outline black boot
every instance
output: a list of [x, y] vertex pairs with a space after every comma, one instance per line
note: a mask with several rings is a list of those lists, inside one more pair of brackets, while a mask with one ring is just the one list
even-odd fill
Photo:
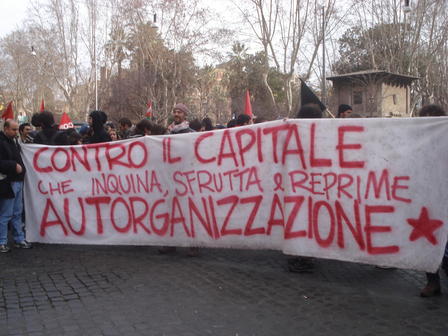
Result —
[[439, 295], [441, 294], [440, 277], [438, 271], [435, 273], [426, 273], [427, 279], [428, 281], [426, 286], [421, 290], [420, 295], [422, 297], [430, 297], [434, 296]]

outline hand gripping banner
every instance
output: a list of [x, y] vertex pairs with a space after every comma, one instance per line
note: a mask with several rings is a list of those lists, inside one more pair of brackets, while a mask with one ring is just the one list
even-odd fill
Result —
[[435, 271], [440, 263], [447, 240], [448, 140], [448, 118], [416, 118], [412, 119], [381, 119], [295, 120], [278, 121], [237, 128], [171, 136], [143, 137], [130, 140], [83, 146], [51, 147], [36, 145], [23, 145], [24, 161], [27, 169], [25, 195], [27, 237], [30, 241], [46, 243], [193, 246], [282, 250], [286, 254], [319, 257], [429, 271]]

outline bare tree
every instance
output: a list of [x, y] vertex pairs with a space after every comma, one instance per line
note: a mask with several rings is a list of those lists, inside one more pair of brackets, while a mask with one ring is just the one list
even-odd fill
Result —
[[27, 25], [33, 28], [33, 44], [37, 61], [49, 79], [55, 83], [67, 102], [67, 110], [74, 113], [82, 106], [81, 111], [83, 113], [91, 109], [95, 80], [95, 66], [97, 62], [97, 51], [102, 49], [102, 41], [96, 37], [102, 33], [99, 26], [98, 11], [99, 6], [103, 4], [103, 0], [89, 0], [82, 2], [74, 0], [49, 0], [45, 1], [33, 0], [31, 4], [31, 18]]
[[368, 56], [366, 63], [372, 68], [405, 74], [415, 75], [421, 78], [413, 85], [414, 93], [412, 103], [414, 110], [417, 105], [433, 102], [448, 104], [448, 96], [442, 88], [447, 88], [446, 79], [446, 71], [448, 64], [447, 50], [448, 44], [448, 3], [444, 0], [428, 0], [412, 1], [412, 12], [406, 13], [403, 9], [404, 2], [397, 0], [387, 0], [357, 1], [353, 0], [354, 15], [352, 19], [356, 27], [359, 27], [361, 35], [364, 41], [362, 53]]
[[284, 89], [286, 93], [287, 101], [286, 111], [288, 115], [292, 112], [293, 98], [291, 85], [297, 70], [305, 70], [305, 77], [309, 77], [324, 35], [322, 31], [315, 28], [323, 26], [316, 23], [323, 20], [329, 25], [333, 17], [335, 0], [326, 1], [327, 12], [325, 16], [319, 18], [319, 5], [316, 1], [308, 0], [249, 0], [247, 8], [240, 6], [235, 0], [234, 2], [249, 25], [262, 46], [266, 56], [265, 73], [263, 79], [266, 89], [270, 96], [274, 108], [276, 106], [274, 96], [267, 80], [270, 63], [274, 64], [278, 71], [282, 71], [284, 78]]

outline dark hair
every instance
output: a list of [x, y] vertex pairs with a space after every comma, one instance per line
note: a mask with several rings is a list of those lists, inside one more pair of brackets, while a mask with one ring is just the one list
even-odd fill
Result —
[[116, 126], [114, 122], [110, 121], [111, 122], [106, 122], [105, 126], [109, 127], [110, 128], [115, 130], [116, 128]]
[[350, 105], [344, 104], [340, 104], [342, 105], [339, 105], [338, 109], [338, 113], [337, 118], [340, 118], [341, 114], [345, 112], [345, 111], [352, 110], [352, 107]]
[[134, 134], [137, 135], [145, 135], [146, 131], [149, 130], [152, 135], [152, 131], [153, 125], [148, 119], [143, 119], [137, 123], [135, 127]]
[[40, 117], [40, 113], [34, 113], [31, 118], [31, 124], [35, 127], [41, 127]]
[[262, 117], [256, 117], [254, 121], [255, 124], [262, 123], [267, 121], [266, 118]]
[[227, 128], [232, 128], [237, 126], [237, 122], [236, 119], [231, 119], [227, 124]]
[[89, 115], [92, 119], [92, 124], [94, 129], [96, 125], [97, 126], [103, 127], [103, 126], [107, 121], [108, 118], [106, 113], [102, 111], [98, 110], [93, 110]]
[[314, 104], [308, 104], [301, 106], [301, 107], [297, 115], [297, 118], [303, 119], [307, 119], [322, 118], [322, 112], [318, 105]]
[[132, 123], [129, 118], [124, 117], [120, 119], [119, 119], [118, 123], [123, 126], [125, 126], [132, 127]]
[[151, 133], [151, 135], [162, 135], [166, 134], [167, 130], [164, 126], [156, 124], [154, 124]]
[[55, 124], [54, 117], [52, 113], [48, 111], [42, 111], [39, 116], [38, 119], [39, 122], [41, 127], [44, 128], [52, 128]]
[[81, 141], [82, 137], [74, 128], [70, 128], [64, 131], [67, 138], [68, 145], [76, 145]]
[[206, 117], [202, 119], [202, 126], [203, 126], [205, 131], [209, 131], [214, 129], [214, 127], [212, 121], [209, 117]]
[[22, 133], [25, 127], [30, 126], [32, 126], [28, 123], [22, 123], [21, 125], [20, 123], [19, 129], [19, 133]]
[[249, 115], [245, 114], [241, 114], [237, 117], [236, 122], [238, 126], [242, 126], [249, 123], [251, 119], [251, 117]]
[[446, 113], [443, 108], [439, 106], [434, 104], [430, 104], [430, 105], [423, 106], [419, 112], [419, 116], [421, 117], [440, 116], [444, 116], [447, 114]]
[[197, 119], [193, 119], [193, 120], [189, 122], [189, 127], [192, 129], [197, 132], [201, 131], [202, 127], [202, 123]]

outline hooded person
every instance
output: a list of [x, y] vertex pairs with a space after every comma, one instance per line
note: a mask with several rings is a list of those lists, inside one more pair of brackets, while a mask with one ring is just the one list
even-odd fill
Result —
[[90, 113], [88, 121], [92, 131], [92, 135], [88, 138], [86, 142], [90, 144], [97, 143], [107, 142], [111, 141], [109, 134], [105, 130], [104, 126], [107, 121], [107, 116], [105, 112], [96, 110]]
[[189, 122], [186, 120], [187, 116], [190, 112], [188, 108], [185, 104], [179, 103], [174, 106], [174, 107], [172, 112], [174, 121], [168, 126], [168, 132], [171, 134], [178, 134], [194, 132], [189, 126]]

